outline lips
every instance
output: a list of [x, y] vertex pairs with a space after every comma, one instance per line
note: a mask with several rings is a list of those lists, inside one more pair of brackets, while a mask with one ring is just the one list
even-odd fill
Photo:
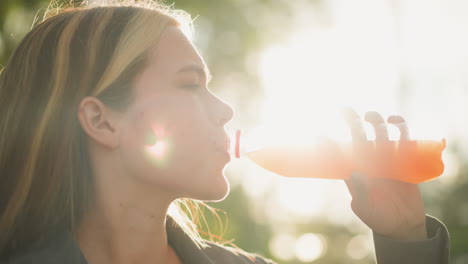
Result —
[[230, 139], [228, 138], [226, 138], [225, 143], [225, 148], [228, 153], [230, 149]]
[[215, 146], [218, 151], [226, 153], [229, 153], [230, 147], [230, 139], [227, 137], [224, 138], [226, 139], [215, 142]]

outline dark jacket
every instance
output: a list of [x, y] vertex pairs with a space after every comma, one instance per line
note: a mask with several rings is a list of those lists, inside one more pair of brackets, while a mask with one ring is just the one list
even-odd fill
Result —
[[448, 231], [445, 225], [434, 217], [426, 216], [426, 222], [428, 235], [428, 239], [423, 241], [403, 242], [390, 239], [374, 233], [374, 240], [377, 263], [380, 264], [391, 264], [395, 263], [402, 264], [449, 264], [449, 254], [450, 244]]
[[[416, 264], [420, 263], [429, 264], [449, 264], [449, 239], [447, 230], [441, 222], [431, 217], [427, 217], [427, 227], [429, 236], [429, 240], [414, 242], [403, 242], [393, 240], [374, 234], [374, 239], [376, 250], [376, 258], [378, 264]], [[273, 262], [253, 254], [246, 253], [240, 250], [222, 246], [214, 243], [207, 242], [208, 247], [204, 248], [199, 248], [183, 231], [180, 227], [171, 222], [167, 224], [167, 230], [169, 243], [174, 249], [184, 264], [273, 264]], [[25, 251], [7, 260], [0, 261], [1, 264], [86, 264], [87, 262], [70, 232], [57, 232], [55, 235], [51, 235], [50, 239], [46, 242]]]

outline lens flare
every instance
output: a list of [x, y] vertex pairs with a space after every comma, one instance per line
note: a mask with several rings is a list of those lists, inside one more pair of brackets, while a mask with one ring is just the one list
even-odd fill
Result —
[[154, 157], [160, 159], [164, 157], [167, 152], [168, 148], [168, 143], [165, 141], [158, 141], [152, 146], [148, 147], [148, 152]]
[[168, 162], [170, 155], [171, 146], [170, 142], [170, 138], [165, 128], [158, 125], [153, 125], [151, 130], [146, 137], [146, 142], [147, 146], [145, 148], [148, 157], [156, 166], [161, 167], [165, 166]]
[[169, 163], [171, 151], [171, 145], [169, 140], [167, 139], [160, 139], [156, 141], [156, 143], [150, 146], [146, 146], [146, 153], [149, 160], [156, 166], [160, 168], [164, 168]]

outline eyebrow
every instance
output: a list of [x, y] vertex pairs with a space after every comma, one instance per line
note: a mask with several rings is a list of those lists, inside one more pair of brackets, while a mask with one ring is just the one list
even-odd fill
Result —
[[185, 66], [178, 71], [177, 73], [195, 72], [196, 73], [202, 77], [206, 78], [206, 82], [210, 82], [212, 78], [212, 76], [209, 70], [206, 66], [203, 67], [197, 64], [191, 64], [186, 66]]

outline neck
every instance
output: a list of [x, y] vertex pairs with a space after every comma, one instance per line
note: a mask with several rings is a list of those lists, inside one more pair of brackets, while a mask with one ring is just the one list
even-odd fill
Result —
[[161, 201], [161, 197], [154, 197], [157, 191], [152, 190], [153, 196], [149, 195], [141, 186], [129, 189], [129, 183], [117, 180], [111, 185], [101, 185], [97, 181], [97, 196], [94, 205], [85, 216], [79, 226], [76, 235], [77, 242], [89, 263], [112, 263], [117, 264], [128, 263], [172, 263], [170, 259], [175, 256], [167, 241], [166, 224], [167, 211], [171, 200]]

